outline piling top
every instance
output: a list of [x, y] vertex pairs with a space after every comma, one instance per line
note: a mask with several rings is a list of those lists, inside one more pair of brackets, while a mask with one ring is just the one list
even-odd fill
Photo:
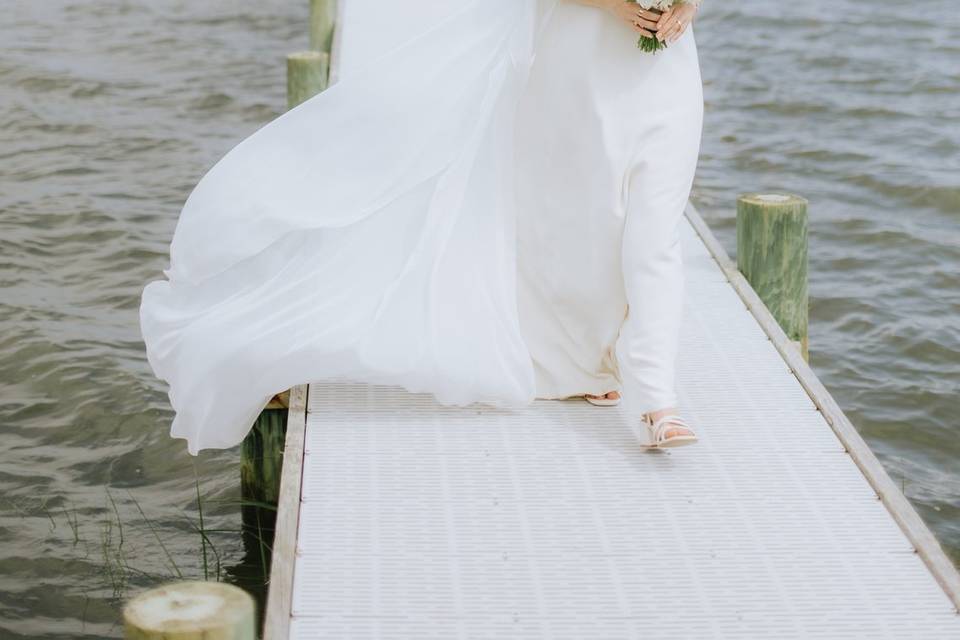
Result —
[[236, 627], [252, 617], [254, 610], [253, 598], [245, 591], [235, 586], [223, 583], [202, 581], [183, 581], [151, 589], [132, 599], [123, 610], [126, 623], [142, 631], [147, 630], [166, 633]]
[[739, 201], [747, 203], [762, 206], [801, 206], [806, 207], [808, 203], [806, 199], [800, 196], [792, 194], [771, 192], [765, 192], [763, 193], [746, 193], [739, 196]]

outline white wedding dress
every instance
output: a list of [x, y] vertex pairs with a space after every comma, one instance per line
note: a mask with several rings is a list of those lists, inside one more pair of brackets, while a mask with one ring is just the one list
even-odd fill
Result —
[[[518, 305], [518, 247], [542, 252], [547, 241], [569, 245], [569, 234], [516, 235], [549, 213], [549, 207], [531, 206], [520, 216], [517, 203], [531, 204], [532, 194], [561, 178], [536, 159], [550, 128], [575, 128], [568, 109], [551, 110], [557, 88], [532, 95], [541, 49], [553, 15], [571, 10], [568, 0], [409, 0], [414, 24], [381, 20], [382, 41], [400, 44], [347, 69], [328, 90], [275, 119], [235, 146], [203, 177], [184, 205], [172, 241], [167, 279], [148, 283], [141, 298], [140, 319], [148, 360], [156, 375], [167, 382], [175, 415], [170, 435], [187, 439], [189, 453], [238, 445], [271, 396], [298, 384], [342, 379], [401, 386], [412, 392], [431, 392], [443, 405], [485, 403], [502, 408], [520, 408], [538, 397], [557, 397], [557, 392], [602, 393], [605, 384], [619, 380], [604, 349], [624, 315], [625, 296], [609, 246], [589, 250], [603, 257], [588, 274], [579, 259], [580, 277], [610, 276], [593, 302], [598, 313], [584, 316], [585, 330], [569, 334], [566, 352], [593, 356], [551, 357], [556, 341], [536, 338], [557, 335], [556, 324], [565, 317], [545, 303]], [[621, 153], [591, 176], [574, 176], [593, 194], [626, 169]], [[623, 221], [611, 220], [588, 242], [619, 242]], [[526, 255], [523, 291], [538, 287], [536, 255]], [[615, 25], [631, 56], [643, 58], [629, 29]], [[526, 184], [523, 178], [535, 163], [539, 168]], [[602, 142], [590, 151], [603, 154]]]
[[703, 112], [702, 84], [692, 26], [665, 50], [653, 55], [637, 50], [637, 35], [607, 12], [565, 0], [558, 5], [538, 37], [536, 59], [520, 103], [517, 128], [518, 298], [522, 333], [534, 362], [538, 398], [557, 398], [620, 390], [628, 419], [639, 419], [639, 414], [678, 405], [675, 381], [684, 287], [680, 225], [692, 184], [699, 152]]

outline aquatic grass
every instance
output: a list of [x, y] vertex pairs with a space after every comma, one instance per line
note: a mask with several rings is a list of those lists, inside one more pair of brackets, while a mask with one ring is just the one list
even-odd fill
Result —
[[126, 569], [122, 557], [112, 551], [113, 543], [113, 521], [108, 519], [101, 522], [100, 535], [100, 545], [104, 568], [112, 588], [113, 595], [115, 599], [122, 597], [128, 582]]
[[[260, 558], [260, 565], [262, 572], [261, 578], [266, 585], [269, 581], [269, 577], [267, 569], [268, 563], [269, 562], [266, 551], [262, 542], [258, 546]], [[255, 509], [257, 526], [257, 539], [261, 541], [263, 538], [262, 533], [263, 531], [260, 516], [261, 512], [258, 508], [256, 511]]]
[[187, 514], [181, 510], [181, 513], [190, 525], [198, 534], [200, 539], [201, 555], [203, 571], [203, 579], [208, 581], [211, 580], [210, 573], [210, 564], [207, 549], [208, 545], [215, 559], [216, 571], [214, 581], [221, 581], [222, 566], [221, 561], [221, 555], [216, 546], [210, 538], [208, 534], [209, 532], [203, 528], [202, 521], [199, 525], [193, 522]]
[[[180, 516], [167, 517], [161, 522], [154, 518], [129, 488], [119, 497], [109, 485], [104, 486], [103, 506], [92, 511], [100, 514], [88, 519], [72, 501], [55, 507], [44, 496], [0, 497], [0, 501], [9, 513], [25, 518], [43, 517], [47, 522], [49, 531], [71, 543], [75, 557], [94, 564], [112, 600], [122, 601], [131, 587], [164, 582], [170, 579], [191, 579], [191, 573], [198, 573], [197, 579], [223, 582], [232, 574], [223, 542], [230, 545], [241, 540], [245, 551], [236, 567], [254, 580], [247, 585], [256, 594], [268, 586], [274, 533], [268, 522], [277, 509], [276, 504], [245, 498], [205, 498], [199, 474], [195, 474], [192, 501], [178, 509]], [[240, 526], [212, 526], [210, 513], [220, 507], [255, 510], [244, 516], [247, 523]], [[184, 531], [188, 537], [196, 535], [198, 562], [195, 571], [187, 570], [182, 552], [178, 560], [177, 546], [182, 545]], [[136, 565], [138, 557], [144, 562], [160, 561], [161, 571], [146, 571]], [[163, 529], [176, 525], [180, 517], [187, 527], [177, 535], [164, 535]], [[124, 519], [125, 509], [137, 509], [133, 520]], [[90, 523], [94, 524], [96, 540], [90, 539], [87, 529]], [[64, 522], [69, 532], [55, 533]]]
[[160, 536], [157, 528], [143, 510], [139, 503], [129, 490], [127, 490], [128, 495], [134, 504], [164, 553], [177, 578], [183, 579], [183, 573], [180, 569], [173, 556]]
[[108, 487], [105, 487], [106, 494], [110, 502], [117, 521], [119, 536], [118, 552], [122, 554], [124, 541], [123, 524], [115, 501]]
[[[245, 525], [241, 530], [242, 534], [252, 539], [257, 545], [257, 551], [259, 558], [259, 566], [262, 572], [261, 578], [265, 586], [269, 583], [268, 568], [271, 564], [273, 549], [273, 534], [275, 534], [275, 528], [270, 531], [269, 541], [261, 519], [262, 511], [277, 511], [276, 505], [260, 501], [240, 498], [232, 500], [210, 500], [206, 502], [243, 507], [254, 507], [254, 513], [256, 521], [255, 530]], [[235, 533], [236, 529], [215, 529], [203, 528], [204, 533]]]
[[70, 514], [66, 509], [61, 509], [73, 534], [73, 545], [75, 546], [80, 542], [79, 531], [79, 515], [78, 515], [75, 507], [72, 508], [73, 514], [72, 520]]
[[[201, 553], [203, 561], [204, 573], [204, 580], [209, 579], [208, 564], [206, 549], [206, 544], [208, 537], [203, 529], [204, 524], [203, 519], [203, 512], [202, 499], [200, 491], [199, 477], [194, 463], [195, 483], [197, 502], [197, 506], [199, 517], [199, 529], [201, 537]], [[217, 552], [218, 579], [219, 581], [219, 574], [220, 558]], [[210, 543], [215, 553], [216, 553], [215, 547]]]
[[152, 575], [131, 565], [129, 561], [125, 543], [124, 525], [117, 504], [107, 486], [106, 494], [115, 518], [119, 540], [115, 550], [112, 545], [114, 527], [113, 520], [107, 519], [103, 521], [101, 529], [101, 549], [104, 559], [104, 564], [111, 582], [114, 598], [122, 598], [132, 573], [152, 580]]
[[47, 517], [50, 522], [50, 531], [53, 532], [56, 530], [56, 523], [53, 516], [50, 512], [46, 507], [46, 499], [41, 505], [41, 509]]
[[[122, 598], [132, 573], [156, 582], [157, 576], [134, 567], [130, 563], [125, 543], [124, 525], [117, 504], [108, 488], [106, 491], [114, 518], [102, 520], [100, 532], [100, 545], [106, 577], [112, 587], [114, 598]], [[181, 508], [180, 513], [190, 527], [199, 537], [201, 561], [204, 580], [222, 581], [224, 576], [222, 554], [210, 536], [213, 531], [206, 529], [203, 513], [203, 499], [197, 478], [195, 485], [199, 523]], [[164, 555], [167, 567], [176, 578], [181, 579], [187, 577], [160, 534], [158, 525], [146, 513], [133, 494], [128, 490], [128, 496], [158, 544]], [[237, 533], [237, 529], [219, 529], [223, 533]]]

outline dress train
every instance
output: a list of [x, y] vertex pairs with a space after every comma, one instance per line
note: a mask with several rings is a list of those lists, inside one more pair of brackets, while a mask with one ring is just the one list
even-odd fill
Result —
[[422, 25], [403, 43], [348, 74], [325, 91], [275, 119], [235, 146], [205, 174], [184, 205], [172, 241], [167, 279], [150, 282], [143, 291], [139, 316], [148, 360], [156, 375], [167, 382], [175, 415], [170, 435], [187, 440], [189, 453], [238, 445], [271, 396], [297, 384], [339, 379], [399, 385], [413, 392], [431, 392], [441, 404], [460, 405], [481, 402], [504, 408], [526, 406], [536, 395], [533, 367], [518, 324], [516, 289], [515, 204], [512, 190], [515, 111], [534, 54], [536, 33], [557, 0], [470, 0]]

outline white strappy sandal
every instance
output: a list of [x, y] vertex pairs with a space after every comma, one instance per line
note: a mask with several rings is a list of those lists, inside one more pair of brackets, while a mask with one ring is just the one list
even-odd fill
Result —
[[[597, 406], [617, 406], [621, 401], [622, 395], [616, 398], [607, 398], [604, 393], [602, 396], [590, 396], [585, 394], [583, 397], [587, 402]], [[618, 395], [621, 392], [617, 391]], [[606, 392], [610, 394], [610, 391]]]
[[[655, 421], [651, 421], [648, 414], [644, 414], [642, 420], [647, 432], [648, 442], [640, 446], [649, 449], [667, 448], [692, 444], [698, 441], [698, 437], [690, 426], [681, 416], [674, 414], [669, 414], [662, 416]], [[668, 437], [664, 436], [670, 429], [678, 427], [687, 430], [691, 433], [675, 435]]]

